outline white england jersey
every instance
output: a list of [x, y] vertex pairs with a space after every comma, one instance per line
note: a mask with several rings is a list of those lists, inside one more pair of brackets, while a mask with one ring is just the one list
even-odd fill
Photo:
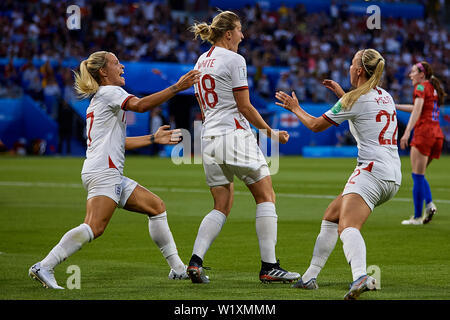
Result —
[[196, 96], [199, 101], [204, 120], [202, 134], [203, 137], [210, 136], [222, 135], [237, 129], [241, 129], [250, 130], [250, 126], [247, 120], [238, 110], [233, 94], [234, 91], [243, 90], [248, 89], [247, 76], [247, 69], [245, 59], [240, 55], [230, 50], [220, 47], [212, 46], [211, 49], [200, 56], [194, 68], [202, 73], [199, 83], [195, 84], [195, 92]]
[[86, 123], [87, 145], [86, 158], [83, 165], [82, 174], [87, 173], [101, 172], [109, 168], [116, 168], [122, 175], [125, 158], [126, 119], [126, 112], [124, 108], [126, 101], [133, 96], [120, 87], [108, 85], [109, 86], [101, 86], [95, 95], [94, 95], [86, 112]]
[[349, 122], [349, 127], [352, 134], [357, 142], [358, 152], [358, 162], [364, 164], [364, 170], [371, 172], [378, 178], [382, 180], [393, 181], [397, 184], [401, 185], [401, 165], [398, 153], [397, 140], [398, 132], [397, 115], [394, 101], [390, 94], [383, 89], [377, 87], [366, 94], [361, 96], [355, 103], [350, 110], [347, 111], [341, 108], [340, 99], [333, 107], [322, 116], [331, 123], [337, 126], [347, 119]]

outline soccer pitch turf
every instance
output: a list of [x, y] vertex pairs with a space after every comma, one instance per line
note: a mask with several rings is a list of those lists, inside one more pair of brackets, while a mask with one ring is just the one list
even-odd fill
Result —
[[[103, 235], [89, 244], [55, 269], [55, 277], [64, 288], [71, 274], [65, 272], [70, 265], [77, 265], [81, 272], [81, 290], [46, 290], [38, 283], [28, 278], [28, 269], [34, 263], [44, 258], [65, 232], [83, 222], [85, 211], [85, 191], [82, 186], [80, 176], [83, 158], [31, 157], [24, 158], [0, 157], [0, 299], [74, 299], [227, 300], [233, 299], [258, 300], [342, 299], [351, 281], [351, 272], [343, 253], [340, 239], [318, 279], [319, 290], [311, 291], [292, 289], [289, 284], [262, 284], [258, 279], [260, 260], [255, 228], [255, 203], [243, 183], [235, 179], [235, 196], [233, 208], [227, 222], [207, 253], [204, 264], [211, 267], [207, 272], [212, 282], [207, 285], [195, 285], [188, 281], [171, 281], [167, 279], [169, 267], [156, 246], [149, 237], [147, 219], [144, 215], [117, 210]], [[360, 299], [450, 299], [450, 166], [450, 157], [445, 156], [431, 164], [426, 174], [439, 212], [428, 226], [403, 226], [399, 223], [413, 214], [411, 169], [408, 156], [402, 158], [403, 184], [395, 198], [374, 210], [362, 230], [367, 249], [367, 266], [375, 265], [380, 268], [381, 290], [363, 294]], [[274, 188], [277, 195], [278, 239], [276, 251], [283, 268], [303, 274], [308, 267], [324, 211], [331, 200], [341, 191], [355, 164], [355, 159], [310, 159], [298, 157], [281, 157], [279, 173], [272, 176]], [[175, 165], [168, 159], [128, 155], [124, 173], [161, 197], [166, 204], [169, 222], [181, 259], [188, 264], [200, 221], [214, 206], [200, 165]]]

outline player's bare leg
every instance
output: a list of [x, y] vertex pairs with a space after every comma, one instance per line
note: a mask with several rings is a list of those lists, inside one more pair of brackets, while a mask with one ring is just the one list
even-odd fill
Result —
[[181, 279], [187, 279], [186, 267], [180, 258], [178, 254], [177, 248], [168, 224], [165, 204], [159, 197], [141, 185], [138, 185], [133, 191], [124, 207], [126, 210], [140, 213], [147, 214], [149, 218], [149, 230], [150, 236], [160, 250], [170, 267], [169, 278], [174, 280]]
[[267, 176], [262, 179], [252, 184], [247, 185], [255, 200], [257, 208], [256, 209], [256, 231], [259, 243], [262, 267], [259, 276], [260, 280], [264, 282], [272, 282], [276, 281], [291, 282], [299, 278], [301, 276], [297, 273], [287, 271], [281, 268], [277, 260], [275, 250], [277, 239], [277, 217], [275, 205], [275, 194], [273, 190], [271, 176]]

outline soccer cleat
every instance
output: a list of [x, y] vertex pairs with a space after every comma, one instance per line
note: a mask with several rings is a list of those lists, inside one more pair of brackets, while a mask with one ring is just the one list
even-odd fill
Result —
[[426, 224], [430, 222], [435, 214], [437, 213], [437, 209], [434, 203], [432, 202], [430, 202], [427, 206], [424, 215], [423, 220], [423, 224]]
[[411, 216], [410, 219], [406, 220], [404, 220], [400, 223], [403, 225], [421, 225], [423, 224], [423, 220], [422, 217], [416, 218], [413, 217], [415, 216]]
[[301, 277], [300, 278], [296, 283], [292, 285], [292, 288], [300, 288], [310, 290], [315, 290], [319, 288], [316, 278], [313, 278], [308, 281], [305, 284], [303, 281]]
[[45, 288], [56, 289], [64, 289], [64, 288], [58, 285], [54, 276], [54, 270], [45, 268], [40, 265], [40, 262], [39, 262], [35, 264], [29, 269], [29, 275], [31, 278], [36, 280], [40, 282]]
[[184, 271], [180, 274], [178, 274], [174, 271], [176, 270], [171, 269], [168, 276], [168, 279], [173, 280], [185, 280], [189, 279], [189, 275], [187, 273], [187, 266], [185, 266]]
[[356, 280], [350, 285], [350, 289], [348, 293], [344, 296], [344, 300], [354, 300], [358, 299], [361, 294], [366, 291], [372, 291], [376, 290], [376, 280], [372, 277], [367, 275], [363, 275]]
[[193, 284], [194, 283], [208, 283], [210, 282], [209, 278], [205, 273], [204, 271], [205, 267], [195, 262], [191, 261], [187, 269], [187, 273]]
[[260, 281], [264, 283], [279, 282], [284, 282], [282, 283], [291, 282], [300, 278], [300, 274], [295, 272], [290, 272], [281, 268], [279, 262], [279, 261], [276, 262], [270, 270], [265, 270], [261, 269], [259, 276]]

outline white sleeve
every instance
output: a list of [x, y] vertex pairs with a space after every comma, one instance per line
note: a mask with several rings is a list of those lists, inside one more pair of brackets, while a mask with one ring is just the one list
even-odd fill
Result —
[[237, 91], [241, 90], [248, 89], [247, 74], [247, 68], [245, 58], [240, 55], [236, 54], [230, 62], [229, 68], [231, 73], [232, 87], [232, 91]]
[[336, 126], [340, 125], [340, 124], [346, 120], [349, 120], [354, 119], [357, 114], [360, 113], [361, 107], [362, 107], [362, 103], [358, 101], [356, 101], [350, 110], [344, 110], [342, 107], [341, 100], [339, 100], [333, 107], [322, 115], [324, 118], [332, 124]]
[[114, 112], [116, 112], [121, 109], [125, 109], [126, 102], [132, 97], [135, 95], [133, 95], [128, 93], [122, 88], [118, 86], [111, 86], [106, 89], [108, 90], [105, 94], [106, 99], [108, 102], [108, 107]]

